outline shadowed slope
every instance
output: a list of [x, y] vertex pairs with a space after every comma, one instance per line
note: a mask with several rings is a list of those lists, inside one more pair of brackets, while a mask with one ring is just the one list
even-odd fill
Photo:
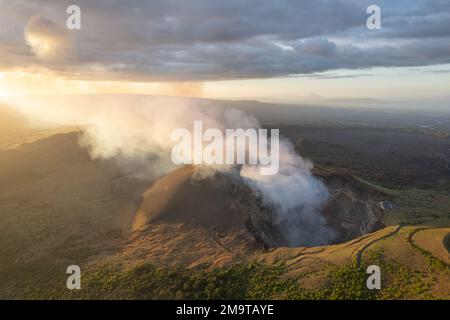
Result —
[[262, 248], [249, 230], [250, 214], [260, 214], [256, 211], [249, 213], [236, 194], [242, 186], [235, 185], [227, 176], [216, 173], [213, 177], [201, 180], [195, 180], [196, 169], [191, 166], [187, 166], [173, 172], [156, 181], [143, 195], [143, 200], [134, 220], [132, 240], [125, 254], [153, 261], [171, 263], [181, 263], [190, 265], [207, 264], [217, 265], [233, 261], [244, 260], [258, 248]]

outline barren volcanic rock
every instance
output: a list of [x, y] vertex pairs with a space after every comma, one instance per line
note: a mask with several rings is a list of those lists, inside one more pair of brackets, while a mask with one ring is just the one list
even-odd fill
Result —
[[323, 168], [315, 168], [314, 174], [323, 179], [329, 189], [330, 197], [323, 209], [322, 213], [327, 219], [328, 225], [335, 230], [336, 234], [335, 243], [341, 243], [367, 234], [383, 228], [381, 221], [383, 214], [383, 210], [379, 205], [379, 200], [386, 199], [387, 195], [380, 191], [358, 180], [344, 170], [334, 171]]
[[[252, 221], [250, 216], [259, 214], [256, 207], [252, 213], [243, 201], [243, 194], [236, 196], [242, 186], [238, 186], [228, 176], [217, 173], [211, 178], [199, 180], [195, 178], [196, 167], [187, 166], [173, 172], [156, 181], [143, 195], [142, 202], [133, 224], [133, 232], [130, 243], [126, 249], [125, 254], [156, 262], [179, 263], [190, 265], [206, 264], [219, 265], [227, 262], [243, 260], [257, 250], [262, 248], [262, 243], [257, 241], [254, 234], [250, 230], [259, 229], [251, 226]], [[247, 196], [252, 197], [252, 193], [248, 191]]]

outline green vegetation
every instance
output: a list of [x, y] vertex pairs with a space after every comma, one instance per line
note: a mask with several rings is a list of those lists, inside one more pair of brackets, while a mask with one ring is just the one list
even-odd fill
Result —
[[406, 299], [411, 297], [425, 299], [431, 298], [429, 291], [430, 287], [421, 278], [417, 273], [407, 267], [396, 262], [385, 258], [381, 250], [373, 250], [368, 252], [365, 260], [380, 267], [382, 271], [381, 282], [382, 280], [381, 290], [368, 290], [366, 284], [368, 276], [366, 269], [369, 264], [358, 266], [356, 264], [333, 267], [328, 272], [326, 288], [320, 290], [317, 296], [322, 299], [355, 300], [353, 299], [374, 300], [385, 300]]
[[181, 266], [164, 268], [148, 264], [144, 264], [130, 270], [125, 271], [106, 265], [83, 278], [85, 285], [79, 296], [77, 292], [70, 293], [72, 298], [127, 299], [256, 299], [267, 299], [282, 293], [287, 282], [277, 279], [283, 271], [279, 268], [259, 267], [255, 265], [236, 265], [225, 268], [220, 268], [209, 271], [201, 269], [192, 270]]
[[384, 300], [406, 299], [410, 298], [419, 299], [431, 299], [430, 284], [423, 279], [424, 273], [394, 261], [386, 259], [384, 252], [381, 248], [380, 248], [369, 251], [366, 260], [381, 267], [382, 273], [382, 289], [378, 293], [377, 298]]
[[271, 267], [252, 264], [243, 264], [210, 270], [202, 269], [189, 269], [181, 266], [165, 268], [148, 264], [144, 264], [127, 271], [122, 271], [111, 266], [106, 265], [87, 275], [83, 281], [85, 285], [82, 291], [76, 292], [65, 292], [63, 298], [131, 299], [272, 299], [284, 299], [288, 293], [302, 291], [294, 280], [281, 278], [284, 271], [282, 267]]
[[317, 290], [309, 290], [302, 287], [300, 278], [294, 278], [286, 276], [286, 269], [280, 265], [275, 267], [257, 264], [241, 264], [209, 270], [204, 268], [196, 269], [190, 269], [181, 266], [171, 267], [159, 267], [149, 264], [144, 264], [125, 271], [118, 266], [106, 265], [87, 273], [83, 279], [83, 290], [70, 292], [62, 286], [60, 290], [55, 291], [49, 296], [53, 298], [74, 299], [263, 299], [345, 299], [399, 299], [411, 297], [429, 298], [428, 287], [418, 275], [404, 266], [382, 259], [381, 252], [370, 261], [376, 261], [383, 270], [382, 285], [382, 290], [368, 290], [366, 286], [367, 275], [364, 267], [357, 267], [352, 264], [341, 266], [332, 266], [327, 270], [325, 285]]
[[433, 255], [429, 252], [418, 246], [413, 240], [414, 235], [419, 231], [427, 229], [428, 228], [418, 228], [409, 233], [408, 237], [408, 241], [414, 249], [422, 254], [427, 261], [431, 268], [448, 273], [449, 275], [450, 273], [450, 266], [446, 263]]
[[394, 196], [393, 201], [397, 207], [396, 209], [386, 211], [382, 221], [386, 225], [396, 225], [398, 224], [414, 226], [441, 226], [450, 224], [450, 214], [448, 208], [450, 208], [450, 198], [447, 192], [439, 191], [422, 190], [416, 189], [409, 190], [390, 190], [390, 195]]

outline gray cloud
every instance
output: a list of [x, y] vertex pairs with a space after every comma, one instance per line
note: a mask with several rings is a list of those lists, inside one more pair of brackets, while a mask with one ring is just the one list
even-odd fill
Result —
[[96, 1], [80, 0], [76, 2], [82, 8], [82, 31], [70, 31], [73, 39], [73, 56], [57, 59], [36, 60], [22, 36], [31, 16], [40, 16], [53, 26], [64, 26], [66, 17], [65, 9], [72, 1], [61, 0], [23, 1], [2, 1], [2, 10], [0, 14], [0, 67], [4, 69], [17, 67], [30, 68], [39, 66], [54, 70], [66, 76], [97, 79], [119, 78], [130, 80], [209, 80], [247, 78], [260, 78], [312, 73], [344, 68], [357, 69], [381, 66], [420, 66], [450, 63], [450, 36], [449, 1], [436, 0], [378, 1], [383, 13], [383, 31], [370, 31], [365, 28], [367, 15], [365, 10], [372, 0], [290, 0], [279, 1], [263, 0], [206, 0], [178, 0], [126, 1], [112, 0]]
[[70, 39], [70, 35], [68, 30], [41, 16], [33, 16], [28, 22], [25, 28], [24, 34], [24, 38], [34, 54], [38, 57], [44, 59], [53, 59], [67, 56], [70, 50], [71, 43]]

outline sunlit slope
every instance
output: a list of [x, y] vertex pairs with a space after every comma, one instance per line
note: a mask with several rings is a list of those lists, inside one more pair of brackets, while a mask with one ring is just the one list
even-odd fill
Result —
[[53, 127], [53, 128], [42, 126], [38, 127], [30, 125], [29, 121], [25, 116], [14, 109], [6, 105], [0, 103], [0, 150], [3, 150], [12, 148], [16, 148], [22, 144], [31, 142], [60, 133], [66, 133], [75, 130], [75, 128], [59, 127]]
[[205, 180], [197, 180], [195, 167], [187, 166], [171, 173], [156, 181], [144, 194], [133, 224], [134, 231], [130, 238], [130, 243], [124, 248], [124, 252], [120, 259], [131, 260], [143, 262], [151, 261], [159, 265], [172, 265], [183, 264], [191, 267], [201, 265], [208, 267], [246, 261], [247, 257], [257, 250], [263, 248], [257, 242], [247, 227], [249, 216], [242, 204], [235, 195], [238, 187], [226, 175], [216, 174]]
[[[364, 278], [366, 268], [370, 265], [380, 265], [382, 273], [382, 290], [373, 297], [384, 299], [428, 299], [432, 298], [445, 299], [450, 299], [450, 260], [447, 251], [443, 249], [442, 240], [450, 231], [448, 227], [433, 229], [405, 226], [391, 226], [372, 234], [339, 245], [311, 248], [280, 248], [260, 255], [255, 259], [260, 263], [272, 265], [284, 265], [288, 276], [298, 279], [299, 285], [313, 291], [319, 291], [333, 284], [340, 286], [343, 290], [364, 289], [364, 284], [359, 286], [352, 282]], [[329, 279], [330, 273], [343, 278]], [[345, 293], [341, 292], [343, 296], [337, 296], [329, 298], [345, 298]], [[424, 236], [429, 236], [425, 241]]]
[[78, 146], [79, 133], [57, 135], [12, 149], [0, 151], [0, 279], [0, 297], [22, 296], [26, 294], [25, 286], [42, 290], [61, 274], [56, 270], [65, 270], [65, 266], [73, 263], [82, 265], [89, 261], [116, 252], [122, 242], [126, 240], [131, 223], [132, 215], [136, 209], [134, 205], [139, 202], [139, 196], [145, 189], [141, 187], [141, 183], [123, 174], [113, 161], [92, 161], [87, 151]]

